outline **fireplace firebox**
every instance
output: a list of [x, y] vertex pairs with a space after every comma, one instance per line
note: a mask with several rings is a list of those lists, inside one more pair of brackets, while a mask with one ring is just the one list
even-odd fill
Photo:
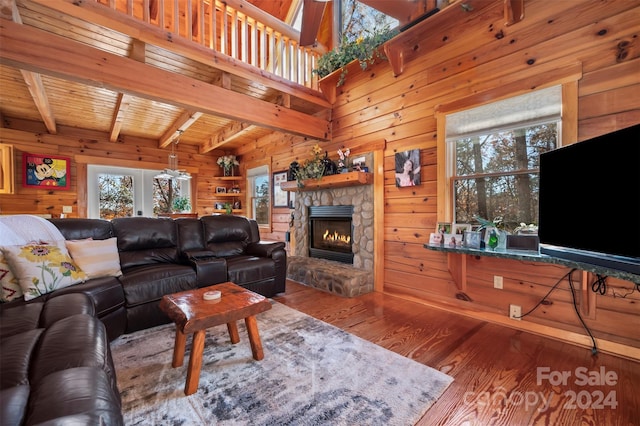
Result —
[[352, 251], [353, 225], [352, 227], [353, 206], [310, 206], [309, 211], [310, 230], [309, 255], [311, 257], [320, 258], [337, 261], [349, 264], [353, 264], [354, 255]]

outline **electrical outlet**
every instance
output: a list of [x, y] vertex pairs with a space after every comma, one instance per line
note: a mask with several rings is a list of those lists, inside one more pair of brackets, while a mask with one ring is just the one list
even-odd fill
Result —
[[71, 213], [73, 212], [72, 207], [73, 206], [62, 206], [62, 213]]
[[503, 277], [501, 276], [494, 276], [494, 288], [499, 289], [503, 289]]
[[521, 320], [521, 307], [518, 305], [512, 305], [512, 303], [509, 307], [509, 317], [512, 319], [517, 320]]

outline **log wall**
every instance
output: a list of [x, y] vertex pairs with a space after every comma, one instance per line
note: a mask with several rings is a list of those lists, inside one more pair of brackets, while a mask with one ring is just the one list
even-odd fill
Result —
[[[406, 42], [404, 72], [396, 77], [387, 63], [381, 63], [363, 72], [350, 70], [344, 85], [338, 88], [333, 113], [333, 141], [322, 145], [335, 160], [335, 149], [349, 147], [356, 153], [381, 148], [384, 154], [384, 264], [383, 291], [403, 297], [587, 346], [592, 345], [575, 313], [568, 282], [565, 278], [542, 305], [520, 322], [508, 319], [509, 304], [519, 304], [524, 312], [534, 307], [569, 270], [564, 267], [491, 258], [469, 257], [467, 264], [467, 286], [463, 300], [449, 270], [447, 255], [425, 249], [423, 245], [445, 212], [439, 191], [438, 111], [463, 107], [468, 102], [484, 102], [555, 84], [565, 84], [565, 95], [576, 98], [566, 106], [563, 136], [566, 143], [583, 140], [640, 122], [640, 2], [624, 0], [609, 2], [549, 2], [542, 0], [526, 0], [524, 21], [506, 27], [502, 1], [468, 2], [474, 10], [468, 11], [455, 4], [423, 22], [421, 30]], [[577, 306], [602, 349], [639, 358], [640, 340], [637, 329], [640, 310], [640, 295], [631, 282], [610, 278], [606, 296], [596, 295], [590, 289], [593, 276], [577, 272], [573, 274]], [[272, 157], [274, 170], [285, 169], [291, 161], [305, 159], [315, 141], [292, 139], [290, 146], [281, 136], [274, 135], [245, 150]], [[421, 186], [397, 189], [394, 179], [394, 153], [417, 148], [421, 153]], [[493, 289], [493, 275], [504, 276], [504, 290]], [[274, 231], [287, 228], [276, 211]], [[288, 215], [282, 213], [282, 220], [288, 222]]]
[[[0, 128], [0, 143], [12, 145], [14, 149], [15, 190], [13, 194], [0, 194], [0, 214], [29, 214], [59, 216], [62, 212], [62, 206], [72, 206], [73, 212], [67, 217], [87, 217], [86, 181], [87, 164], [98, 164], [124, 167], [163, 170], [167, 165], [169, 149], [158, 149], [158, 140], [124, 136], [114, 143], [109, 141], [108, 133], [60, 127], [57, 135], [48, 134], [41, 124], [11, 119], [5, 122], [6, 128]], [[189, 171], [194, 178], [192, 182], [192, 210], [200, 215], [212, 214], [215, 197], [215, 188], [221, 184], [213, 177], [222, 175], [220, 167], [214, 162], [224, 152], [218, 150], [203, 154], [198, 154], [198, 147], [194, 145], [178, 144], [176, 151], [178, 155], [180, 168]], [[55, 190], [23, 187], [23, 153], [44, 154], [63, 156], [71, 158], [70, 185], [69, 190]]]

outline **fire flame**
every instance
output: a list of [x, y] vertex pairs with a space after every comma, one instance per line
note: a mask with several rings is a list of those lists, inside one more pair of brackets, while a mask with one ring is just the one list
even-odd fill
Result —
[[337, 242], [341, 243], [348, 244], [350, 243], [351, 237], [347, 235], [339, 234], [336, 230], [332, 233], [328, 230], [327, 229], [323, 235], [323, 239], [324, 241], [333, 242]]

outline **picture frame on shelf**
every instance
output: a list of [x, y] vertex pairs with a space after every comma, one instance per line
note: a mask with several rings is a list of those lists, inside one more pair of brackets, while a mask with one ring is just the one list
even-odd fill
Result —
[[216, 187], [216, 193], [220, 194], [221, 193], [227, 193], [227, 191], [226, 187]]
[[443, 236], [443, 244], [445, 247], [454, 248], [461, 248], [463, 243], [462, 239], [464, 235], [460, 234], [453, 234], [445, 233]]
[[469, 248], [480, 249], [481, 247], [482, 233], [479, 231], [468, 230], [464, 232], [464, 243], [465, 247]]
[[287, 182], [287, 171], [283, 171], [274, 173], [273, 174], [272, 184], [273, 188], [273, 208], [282, 207], [289, 207], [289, 195], [288, 191], [284, 191], [281, 187], [281, 183]]
[[430, 233], [429, 244], [429, 245], [438, 246], [442, 245], [443, 238], [443, 234], [441, 234], [436, 232], [434, 233]]
[[23, 153], [23, 187], [30, 188], [35, 188], [51, 190], [66, 190], [70, 189], [70, 167], [71, 159], [68, 157], [64, 157], [46, 154], [35, 154]]
[[451, 225], [453, 225], [449, 222], [438, 222], [437, 225], [436, 229], [436, 233], [444, 234], [451, 233]]
[[225, 203], [220, 201], [216, 201], [214, 204], [214, 209], [217, 210], [224, 210], [225, 208]]
[[464, 235], [465, 231], [470, 231], [472, 230], [472, 226], [471, 224], [461, 223], [453, 223], [452, 226], [453, 226], [452, 231], [453, 234], [457, 234]]

